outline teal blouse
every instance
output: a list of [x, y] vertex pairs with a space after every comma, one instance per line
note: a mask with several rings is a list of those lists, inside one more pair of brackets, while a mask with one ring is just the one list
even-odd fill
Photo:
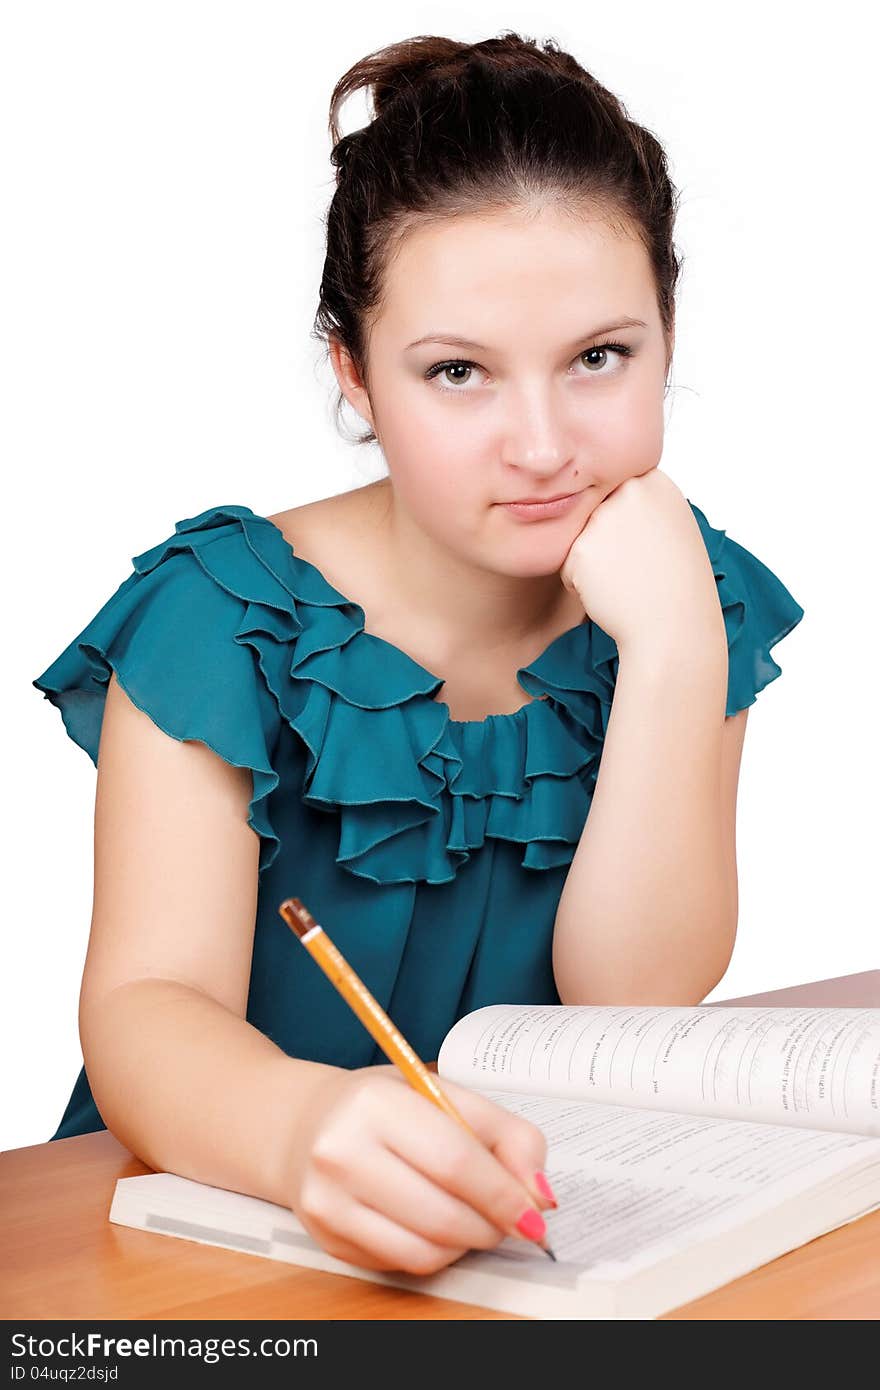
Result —
[[[557, 903], [591, 803], [617, 676], [618, 656], [615, 641], [586, 616], [515, 674], [532, 700], [513, 713], [456, 721], [435, 697], [445, 680], [365, 628], [365, 612], [295, 553], [275, 524], [243, 505], [217, 506], [176, 524], [174, 534], [132, 560], [133, 570], [88, 624], [33, 684], [59, 710], [68, 735], [97, 762], [106, 689], [112, 670], [129, 696], [168, 736], [203, 742], [230, 764], [251, 769], [253, 789], [247, 820], [260, 839], [258, 903], [246, 1018], [289, 1055], [353, 1069], [388, 1060], [279, 915], [278, 904], [293, 894], [305, 903], [420, 1055], [433, 1060], [451, 1024], [471, 1010], [496, 1002], [559, 1003], [550, 958]], [[769, 650], [803, 618], [803, 610], [773, 572], [690, 504], [713, 566], [729, 647], [728, 716], [752, 704], [758, 692], [781, 673]], [[105, 1129], [82, 1066], [54, 1139]]]

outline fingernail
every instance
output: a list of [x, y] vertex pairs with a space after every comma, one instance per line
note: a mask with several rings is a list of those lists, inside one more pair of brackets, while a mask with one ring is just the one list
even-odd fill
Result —
[[544, 1198], [552, 1203], [554, 1207], [558, 1207], [558, 1202], [548, 1181], [545, 1174], [541, 1171], [535, 1172], [535, 1182], [541, 1194]]
[[540, 1240], [545, 1236], [546, 1230], [545, 1222], [538, 1211], [532, 1208], [526, 1210], [516, 1223], [516, 1227], [524, 1237], [530, 1240]]

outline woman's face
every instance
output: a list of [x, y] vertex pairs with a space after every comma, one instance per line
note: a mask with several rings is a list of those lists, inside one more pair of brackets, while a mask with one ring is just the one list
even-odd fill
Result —
[[[658, 465], [662, 454], [667, 353], [649, 261], [641, 243], [600, 221], [578, 220], [544, 207], [538, 215], [506, 214], [468, 216], [412, 230], [387, 268], [385, 298], [367, 341], [368, 393], [336, 370], [347, 399], [375, 431], [389, 469], [396, 503], [428, 537], [479, 567], [521, 578], [558, 571], [573, 541], [596, 506], [623, 482]], [[499, 503], [577, 492], [575, 504], [558, 518], [523, 521]]]

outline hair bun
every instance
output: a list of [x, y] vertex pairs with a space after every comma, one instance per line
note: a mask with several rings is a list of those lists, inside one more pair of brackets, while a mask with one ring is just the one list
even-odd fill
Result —
[[473, 46], [442, 36], [419, 36], [386, 46], [366, 56], [351, 67], [337, 82], [331, 97], [329, 125], [335, 153], [340, 140], [338, 117], [341, 107], [350, 95], [363, 88], [369, 91], [373, 117], [379, 117], [393, 101], [402, 96], [411, 95], [421, 78], [429, 72], [436, 75], [454, 73], [464, 66], [463, 60]]
[[421, 36], [390, 47], [383, 51], [383, 63], [379, 65], [372, 84], [372, 104], [376, 116], [380, 116], [391, 101], [411, 94], [414, 87], [425, 77], [437, 78], [458, 75], [465, 67], [471, 46], [440, 36]]

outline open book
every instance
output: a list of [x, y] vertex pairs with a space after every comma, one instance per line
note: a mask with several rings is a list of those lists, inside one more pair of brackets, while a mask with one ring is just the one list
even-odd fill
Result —
[[109, 1216], [115, 1222], [514, 1313], [554, 1319], [650, 1319], [690, 1301], [820, 1235], [880, 1206], [880, 1008], [569, 1006], [494, 1005], [479, 1009], [456, 1022], [443, 1043], [438, 1061], [439, 1076], [470, 1087], [541, 1127], [548, 1139], [547, 1173], [560, 1207], [544, 1214], [556, 1264], [527, 1242], [507, 1236], [493, 1251], [472, 1251], [438, 1274], [421, 1276], [361, 1269], [326, 1254], [287, 1208], [168, 1173], [118, 1179]]

